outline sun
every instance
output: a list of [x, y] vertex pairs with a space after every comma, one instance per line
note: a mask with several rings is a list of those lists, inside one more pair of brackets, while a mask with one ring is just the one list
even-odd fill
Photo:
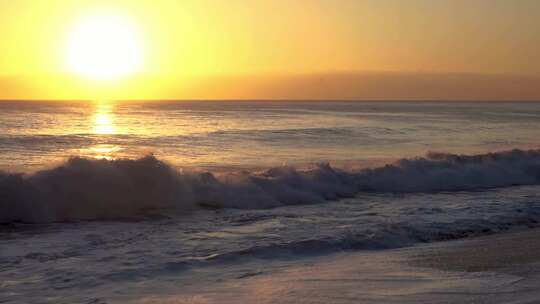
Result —
[[143, 52], [142, 45], [139, 34], [130, 19], [120, 15], [112, 14], [98, 14], [96, 15], [86, 16], [74, 24], [67, 37], [66, 54], [67, 65], [71, 71], [83, 77], [94, 80], [117, 80], [128, 76], [136, 72], [142, 66]]

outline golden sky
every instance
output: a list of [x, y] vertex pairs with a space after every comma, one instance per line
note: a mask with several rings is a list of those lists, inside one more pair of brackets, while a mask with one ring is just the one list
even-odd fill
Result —
[[[540, 99], [540, 37], [540, 1], [536, 0], [206, 0], [0, 0], [0, 99], [80, 99], [97, 98], [103, 95], [121, 99], [232, 99], [236, 98], [287, 99]], [[69, 66], [66, 51], [70, 35], [84, 17], [101, 15], [120, 16], [128, 21], [139, 42], [141, 59], [137, 69], [121, 79], [109, 80], [88, 79], [80, 76]]]

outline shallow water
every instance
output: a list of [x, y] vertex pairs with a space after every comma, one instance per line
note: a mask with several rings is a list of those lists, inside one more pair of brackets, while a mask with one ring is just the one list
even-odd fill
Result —
[[428, 242], [506, 231], [511, 228], [536, 226], [540, 218], [540, 189], [537, 185], [476, 192], [421, 194], [365, 194], [331, 203], [302, 206], [290, 206], [264, 210], [198, 210], [188, 216], [169, 214], [168, 218], [127, 222], [104, 221], [40, 225], [21, 225], [4, 230], [0, 235], [0, 280], [2, 284], [0, 298], [6, 303], [32, 302], [38, 303], [91, 303], [91, 299], [102, 299], [99, 303], [136, 301], [143, 295], [159, 301], [160, 297], [181, 290], [196, 295], [198, 289], [207, 288], [207, 284], [217, 284], [279, 271], [285, 268], [302, 266], [309, 258], [344, 251], [365, 251], [390, 249]]

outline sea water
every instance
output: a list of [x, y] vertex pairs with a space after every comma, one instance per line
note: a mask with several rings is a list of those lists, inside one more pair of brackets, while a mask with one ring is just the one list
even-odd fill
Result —
[[164, 292], [158, 286], [168, 286], [167, 293], [255, 275], [302, 263], [303, 258], [349, 251], [379, 251], [424, 243], [506, 231], [510, 229], [536, 226], [540, 218], [540, 155], [538, 138], [540, 127], [540, 103], [385, 102], [186, 101], [178, 102], [16, 102], [0, 102], [0, 223], [0, 303], [122, 303], [157, 296]]

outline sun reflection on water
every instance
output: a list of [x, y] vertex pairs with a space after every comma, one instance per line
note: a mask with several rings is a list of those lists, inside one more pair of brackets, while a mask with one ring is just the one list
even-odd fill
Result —
[[90, 156], [94, 158], [101, 159], [106, 159], [111, 160], [115, 158], [116, 156], [115, 154], [121, 150], [119, 146], [114, 145], [100, 144], [91, 147], [85, 152]]
[[94, 133], [100, 135], [110, 135], [115, 134], [114, 120], [113, 105], [107, 102], [100, 102], [95, 104], [95, 108], [93, 120], [94, 120]]
[[[91, 120], [93, 128], [93, 134], [101, 136], [108, 135], [113, 135], [117, 134], [117, 130], [115, 124], [114, 104], [106, 101], [101, 101], [94, 104], [95, 108]], [[105, 136], [103, 139], [99, 140], [97, 144], [84, 149], [83, 154], [89, 157], [101, 159], [113, 159], [118, 156], [116, 154], [122, 150], [118, 145], [108, 143]]]

